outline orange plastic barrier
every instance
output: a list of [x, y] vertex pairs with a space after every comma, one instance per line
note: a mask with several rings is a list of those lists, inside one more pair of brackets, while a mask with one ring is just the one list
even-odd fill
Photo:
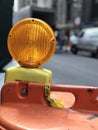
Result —
[[[52, 85], [51, 87], [51, 91], [53, 97], [54, 95], [54, 98], [57, 98], [57, 92], [68, 92], [72, 93], [75, 97], [75, 100], [73, 106], [71, 106], [71, 109], [67, 108], [59, 109], [54, 108], [48, 105], [45, 99], [45, 88], [44, 84], [33, 83], [29, 82], [21, 82], [15, 81], [4, 84], [1, 91], [1, 96], [0, 117], [0, 129], [3, 130], [88, 130], [98, 130], [98, 106], [97, 99], [98, 89], [94, 87], [78, 86], [57, 85]], [[71, 98], [72, 97], [65, 93], [64, 98], [65, 102], [69, 102], [70, 105]], [[63, 98], [62, 93], [59, 95]], [[80, 111], [75, 111], [75, 110], [79, 110]]]

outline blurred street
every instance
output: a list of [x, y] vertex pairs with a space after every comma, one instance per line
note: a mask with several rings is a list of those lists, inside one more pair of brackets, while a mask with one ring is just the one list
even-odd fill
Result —
[[98, 86], [98, 78], [97, 80], [98, 74], [97, 72], [98, 68], [98, 59], [91, 58], [89, 54], [85, 54], [81, 53], [77, 55], [70, 54], [66, 53], [62, 54], [55, 54], [53, 58], [45, 65], [45, 67], [52, 70], [53, 74], [53, 83], [66, 84], [81, 85], [94, 86]]
[[[57, 84], [57, 83], [59, 84], [63, 84], [78, 85], [96, 86], [98, 86], [98, 78], [97, 80], [98, 74], [97, 72], [98, 68], [98, 59], [94, 58], [91, 58], [89, 54], [79, 53], [78, 55], [74, 55], [70, 53], [64, 53], [62, 54], [55, 54], [51, 60], [43, 66], [42, 67], [52, 70], [53, 75], [52, 82]], [[1, 73], [0, 76], [0, 87], [2, 87], [4, 80], [4, 73]], [[7, 65], [6, 65], [5, 69], [7, 69], [7, 68], [12, 66], [19, 65], [14, 61], [11, 62]]]

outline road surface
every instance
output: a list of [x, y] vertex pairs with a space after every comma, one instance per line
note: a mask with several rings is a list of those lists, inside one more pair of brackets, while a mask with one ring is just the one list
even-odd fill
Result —
[[[47, 68], [48, 69], [52, 70], [53, 75], [52, 78], [52, 83], [62, 84], [75, 85], [82, 85], [93, 86], [97, 86], [98, 88], [98, 59], [94, 58], [92, 58], [88, 55], [85, 55], [81, 54], [75, 55], [68, 53], [65, 53], [61, 54], [55, 54], [53, 57], [49, 62], [42, 66], [43, 67]], [[2, 85], [4, 82], [4, 78], [5, 74], [4, 73], [0, 73], [0, 87], [2, 87]], [[16, 62], [12, 62], [10, 63], [4, 68], [8, 68], [8, 67], [17, 65]]]
[[65, 54], [55, 54], [51, 60], [45, 65], [45, 67], [52, 70], [53, 74], [53, 81], [52, 81], [53, 83], [66, 84], [82, 85], [93, 86], [98, 86], [98, 59], [94, 58], [91, 58], [89, 54], [81, 54], [75, 55], [67, 53], [63, 53]]

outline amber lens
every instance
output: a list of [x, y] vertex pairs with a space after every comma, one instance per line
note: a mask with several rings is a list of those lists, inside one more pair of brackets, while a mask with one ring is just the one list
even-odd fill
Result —
[[49, 60], [52, 55], [54, 54], [56, 43], [56, 41], [54, 33], [50, 26], [48, 24], [41, 20], [32, 18], [30, 18], [22, 20], [14, 25], [10, 31], [8, 38], [8, 48], [10, 53], [15, 60], [21, 65], [25, 67], [37, 67]]

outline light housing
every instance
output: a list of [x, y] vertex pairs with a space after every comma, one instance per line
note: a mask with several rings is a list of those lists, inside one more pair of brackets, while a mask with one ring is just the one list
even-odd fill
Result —
[[53, 31], [49, 25], [45, 22], [41, 20], [33, 18], [28, 18], [23, 20], [22, 20], [15, 24], [10, 31], [8, 37], [8, 48], [11, 55], [21, 66], [32, 68], [33, 67], [38, 67], [48, 61], [54, 53], [55, 51], [56, 43], [56, 39]]

